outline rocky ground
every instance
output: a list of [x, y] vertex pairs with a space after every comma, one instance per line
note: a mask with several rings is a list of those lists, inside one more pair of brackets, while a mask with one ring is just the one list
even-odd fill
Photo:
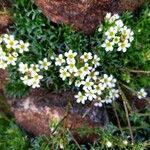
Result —
[[100, 24], [107, 12], [118, 13], [119, 13], [126, 10], [133, 11], [139, 7], [144, 1], [145, 0], [77, 0], [62, 0], [64, 1], [52, 0], [49, 1], [45, 0], [35, 0], [36, 4], [43, 12], [49, 19], [56, 23], [63, 23], [68, 24], [72, 26], [76, 29], [85, 33], [88, 34], [92, 33], [97, 27]]

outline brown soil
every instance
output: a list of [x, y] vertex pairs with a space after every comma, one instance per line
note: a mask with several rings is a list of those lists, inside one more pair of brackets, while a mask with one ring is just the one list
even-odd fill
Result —
[[0, 10], [3, 10], [7, 8], [10, 8], [11, 6], [10, 0], [0, 0]]
[[0, 0], [0, 34], [7, 32], [7, 30], [8, 26], [12, 23], [12, 19], [10, 14], [9, 11], [8, 11], [11, 6], [11, 4], [9, 0]]
[[7, 29], [12, 22], [11, 16], [8, 14], [0, 14], [0, 34], [7, 32]]
[[4, 70], [0, 69], [0, 90], [3, 90], [4, 86], [6, 82], [7, 72]]

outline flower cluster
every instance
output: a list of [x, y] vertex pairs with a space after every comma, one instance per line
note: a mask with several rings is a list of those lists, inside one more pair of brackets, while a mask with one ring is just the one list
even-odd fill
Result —
[[8, 65], [16, 65], [17, 57], [18, 59], [19, 54], [23, 54], [21, 53], [25, 52], [29, 51], [29, 43], [24, 43], [21, 39], [20, 41], [16, 40], [14, 36], [12, 35], [5, 34], [0, 36], [0, 67], [1, 69], [5, 69]]
[[49, 70], [48, 69], [51, 64], [52, 63], [48, 61], [47, 58], [44, 58], [43, 61], [39, 61], [39, 63], [37, 64], [31, 64], [29, 68], [28, 64], [25, 64], [21, 62], [19, 65], [19, 69], [18, 69], [20, 73], [24, 74], [23, 75], [20, 79], [22, 80], [25, 85], [32, 86], [32, 88], [35, 88], [40, 87], [40, 82], [43, 78], [42, 74], [41, 76], [41, 71], [45, 70]]
[[139, 99], [146, 98], [147, 94], [147, 92], [142, 88], [138, 93], [137, 91], [137, 95]]
[[[106, 142], [106, 147], [110, 148], [113, 147], [113, 143], [109, 141]], [[122, 142], [124, 146], [127, 146], [129, 144], [127, 140], [123, 140]]]
[[[118, 14], [114, 14], [112, 17], [111, 13], [108, 13], [105, 18], [106, 23], [108, 24], [108, 28], [106, 32], [104, 33], [105, 39], [104, 44], [103, 42], [102, 46], [107, 52], [110, 51], [114, 51], [112, 50], [117, 49], [117, 51], [119, 51], [126, 52], [127, 50], [131, 45], [131, 43], [134, 39], [133, 35], [134, 35], [133, 31], [131, 29], [124, 25], [123, 21], [120, 18]], [[99, 31], [103, 30], [101, 28], [102, 28], [101, 26], [99, 30], [98, 28], [98, 32]]]
[[76, 52], [74, 52], [70, 50], [64, 54], [65, 55], [61, 54], [56, 58], [55, 59], [55, 65], [60, 67], [59, 70], [61, 79], [64, 80], [68, 80], [70, 84], [74, 83], [77, 89], [81, 89], [75, 97], [77, 99], [77, 103], [80, 103], [85, 104], [86, 101], [94, 101], [94, 105], [102, 107], [102, 103], [111, 103], [113, 99], [114, 100], [119, 97], [119, 91], [115, 89], [116, 83], [116, 79], [114, 79], [112, 75], [109, 76], [105, 74], [102, 76], [100, 76], [98, 71], [96, 71], [96, 68], [101, 65], [100, 64], [100, 57], [99, 59], [97, 55], [92, 55], [92, 53], [88, 52], [84, 52], [84, 54], [80, 56], [78, 56]]

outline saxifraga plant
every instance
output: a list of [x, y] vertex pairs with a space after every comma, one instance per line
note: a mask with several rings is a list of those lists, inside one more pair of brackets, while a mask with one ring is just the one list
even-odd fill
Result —
[[[30, 43], [29, 51], [21, 54], [18, 47], [12, 49], [16, 49], [19, 54], [18, 60], [16, 58], [15, 64], [11, 64], [7, 59], [3, 61], [12, 65], [8, 67], [9, 75], [9, 81], [6, 87], [6, 92], [12, 96], [22, 96], [27, 92], [30, 86], [34, 87], [41, 86], [50, 88], [52, 90], [81, 90], [76, 96], [77, 102], [84, 104], [89, 99], [96, 98], [95, 105], [100, 106], [105, 103], [110, 103], [120, 95], [122, 97], [125, 110], [126, 110], [124, 114], [127, 116], [127, 124], [129, 126], [132, 142], [133, 138], [137, 137], [142, 133], [135, 134], [135, 137], [130, 125], [130, 120], [133, 125], [136, 117], [131, 114], [131, 119], [127, 108], [130, 107], [123, 91], [122, 87], [126, 88], [131, 91], [139, 97], [139, 99], [146, 97], [147, 94], [142, 87], [149, 87], [150, 83], [148, 82], [150, 71], [149, 60], [149, 50], [150, 46], [149, 41], [149, 35], [148, 28], [150, 24], [150, 10], [149, 3], [138, 17], [133, 20], [133, 15], [128, 13], [123, 14], [121, 18], [117, 15], [107, 14], [104, 24], [99, 27], [95, 33], [95, 34], [89, 37], [75, 31], [69, 27], [64, 25], [56, 25], [49, 22], [35, 6], [32, 1], [22, 0], [14, 1], [14, 25], [10, 28], [18, 41], [17, 46], [21, 45], [20, 40], [22, 39], [23, 44]], [[87, 82], [82, 81], [82, 77], [87, 76], [88, 72], [81, 76], [75, 75], [76, 71], [86, 66], [94, 70], [92, 71], [95, 77], [87, 77]], [[3, 34], [2, 39], [3, 43], [2, 48], [6, 54], [7, 58], [10, 51], [8, 51], [10, 44], [8, 39]], [[34, 75], [38, 75], [36, 79], [43, 82], [36, 82], [36, 84], [32, 84], [24, 77], [30, 77], [31, 80]], [[96, 63], [98, 64], [95, 68], [95, 62], [93, 65], [93, 58], [96, 57]], [[96, 89], [89, 95], [86, 94], [94, 88]], [[111, 141], [104, 141], [109, 143], [105, 145], [111, 146]], [[69, 65], [71, 61], [75, 62], [72, 67]], [[30, 70], [33, 75], [26, 74]], [[104, 86], [97, 87], [100, 82]], [[142, 88], [138, 93], [135, 89], [139, 89]], [[126, 27], [123, 23], [124, 22], [129, 27]], [[147, 131], [147, 127], [142, 129]], [[23, 68], [26, 67], [27, 72]], [[65, 66], [68, 70], [64, 70]], [[114, 76], [118, 81], [114, 80]], [[107, 95], [111, 96], [108, 99]], [[119, 26], [119, 29], [115, 28]], [[105, 93], [101, 92], [105, 90]], [[89, 79], [93, 78], [92, 81]], [[38, 71], [38, 69], [43, 71]], [[142, 147], [138, 145], [137, 147]], [[68, 50], [72, 49], [72, 51]]]

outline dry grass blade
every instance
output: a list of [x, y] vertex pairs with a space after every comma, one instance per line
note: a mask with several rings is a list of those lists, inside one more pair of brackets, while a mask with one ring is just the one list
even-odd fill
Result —
[[132, 73], [141, 74], [150, 75], [150, 71], [138, 70], [131, 69], [125, 68], [119, 70], [124, 71], [126, 71]]
[[77, 141], [74, 137], [70, 130], [68, 128], [67, 130], [70, 135], [72, 139], [75, 143], [79, 150], [83, 150], [82, 149]]
[[[132, 142], [133, 144], [134, 140], [133, 133], [130, 121], [129, 116], [129, 114], [127, 106], [129, 107], [129, 104], [127, 99], [125, 95], [120, 86], [119, 87], [119, 91], [120, 91], [123, 102], [124, 107], [127, 121], [130, 132], [130, 134]], [[130, 108], [131, 110], [131, 107]]]
[[121, 133], [123, 136], [123, 133], [120, 122], [118, 114], [116, 110], [116, 105], [114, 101], [113, 104], [112, 104], [115, 115], [115, 118], [116, 116], [118, 126]]

